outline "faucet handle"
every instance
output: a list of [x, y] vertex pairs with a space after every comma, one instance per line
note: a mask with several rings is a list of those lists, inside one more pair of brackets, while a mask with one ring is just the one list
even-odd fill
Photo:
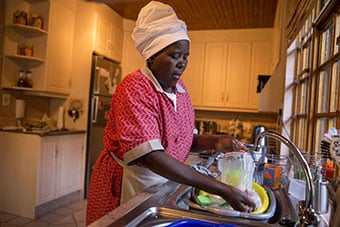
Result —
[[316, 225], [319, 223], [320, 223], [320, 219], [318, 215], [316, 213], [313, 208], [307, 208], [306, 205], [306, 201], [302, 200], [304, 201], [299, 201], [298, 206], [300, 220], [299, 218], [299, 226], [303, 226]]

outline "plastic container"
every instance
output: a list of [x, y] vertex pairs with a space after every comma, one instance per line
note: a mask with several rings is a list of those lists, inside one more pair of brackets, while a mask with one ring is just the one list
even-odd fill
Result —
[[198, 220], [184, 219], [185, 220], [180, 220], [173, 223], [167, 226], [170, 227], [237, 227], [237, 226], [230, 224], [220, 224], [203, 221]]
[[249, 153], [245, 152], [232, 152], [224, 154], [221, 175], [221, 182], [234, 186], [243, 191], [252, 189], [253, 178], [255, 165], [252, 157]]

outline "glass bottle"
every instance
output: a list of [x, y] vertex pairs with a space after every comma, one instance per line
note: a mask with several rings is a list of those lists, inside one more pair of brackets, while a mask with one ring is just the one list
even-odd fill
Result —
[[20, 70], [19, 73], [19, 77], [17, 82], [17, 86], [20, 87], [25, 87], [26, 81], [25, 74], [23, 70]]
[[32, 72], [30, 71], [26, 71], [26, 87], [32, 88], [33, 86], [32, 76]]

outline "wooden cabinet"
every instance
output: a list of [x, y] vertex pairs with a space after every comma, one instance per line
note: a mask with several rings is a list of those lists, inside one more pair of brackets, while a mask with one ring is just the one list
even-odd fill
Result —
[[[75, 12], [54, 0], [50, 1], [46, 0], [39, 1], [19, 0], [7, 0], [5, 6], [5, 27], [4, 44], [3, 69], [1, 75], [1, 87], [8, 89], [19, 90], [37, 95], [49, 96], [66, 97], [69, 92], [71, 74], [73, 51], [73, 45], [75, 18]], [[26, 12], [30, 16], [31, 13], [37, 13], [42, 17], [43, 23], [42, 29], [33, 26], [17, 24], [13, 23], [13, 13], [18, 9]], [[32, 72], [33, 88], [16, 87], [16, 83], [18, 79], [20, 70]], [[33, 56], [17, 54], [17, 47], [21, 44], [32, 44], [33, 50]]]
[[206, 47], [204, 78], [203, 95], [203, 106], [208, 108], [232, 110], [251, 110], [248, 105], [248, 98], [250, 94], [249, 90], [250, 88], [250, 72], [251, 50], [251, 42], [245, 42], [241, 43], [233, 42], [226, 43], [221, 42], [219, 43], [208, 43]]
[[190, 48], [190, 54], [188, 58], [188, 64], [186, 69], [185, 70], [182, 78], [188, 91], [191, 98], [192, 102], [195, 107], [202, 106], [202, 93], [203, 89], [204, 61], [205, 47], [205, 43], [191, 43]]
[[206, 43], [206, 49], [204, 69], [203, 93], [203, 101], [202, 105], [205, 107], [218, 108], [223, 108], [225, 103], [224, 97], [225, 97], [226, 69], [227, 52], [228, 44], [222, 42], [220, 43]]
[[66, 135], [68, 136], [46, 137], [42, 138], [41, 143], [41, 147], [39, 169], [39, 182], [37, 198], [37, 205], [39, 205], [52, 200], [63, 196], [78, 190], [82, 189], [82, 177], [83, 143], [83, 135]]
[[95, 26], [96, 24], [95, 35], [95, 46], [94, 48], [96, 52], [120, 62], [122, 57], [123, 36], [123, 32], [122, 28], [114, 23], [116, 21], [113, 14], [109, 12], [104, 12], [100, 11], [96, 13], [96, 19]]
[[212, 42], [198, 43], [192, 42], [188, 66], [183, 76], [183, 79], [196, 109], [220, 110], [253, 112], [258, 110], [258, 94], [256, 93], [257, 81], [257, 77], [260, 73], [265, 75], [270, 74], [270, 43], [257, 41], [253, 42], [249, 41], [239, 42]]
[[0, 154], [0, 164], [1, 168], [0, 177], [0, 210], [26, 217], [32, 218], [36, 218], [37, 207], [83, 189], [84, 167], [84, 150], [83, 143], [84, 137], [83, 133], [55, 136], [46, 136], [42, 137], [35, 135], [18, 133], [0, 132], [1, 139], [0, 144], [1, 149]]
[[45, 90], [50, 92], [62, 94], [69, 94], [70, 90], [71, 82], [71, 76], [73, 53], [74, 34], [75, 18], [75, 14], [72, 10], [67, 8], [59, 3], [55, 1], [50, 1], [49, 29], [48, 33], [46, 74], [45, 75], [46, 81]]
[[250, 108], [259, 110], [259, 93], [257, 93], [258, 77], [260, 75], [267, 75], [271, 76], [272, 74], [272, 69], [271, 67], [272, 63], [272, 59], [268, 56], [271, 56], [271, 47], [270, 43], [266, 42], [253, 42], [252, 45], [251, 61], [250, 74], [251, 74], [250, 79], [250, 84], [248, 104]]

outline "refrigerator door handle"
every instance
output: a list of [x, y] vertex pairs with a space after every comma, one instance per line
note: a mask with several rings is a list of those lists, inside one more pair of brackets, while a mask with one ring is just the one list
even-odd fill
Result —
[[94, 123], [98, 122], [97, 121], [98, 109], [98, 104], [99, 98], [98, 96], [94, 96], [92, 99], [92, 107], [91, 105], [92, 113], [93, 113], [92, 116], [91, 122]]

